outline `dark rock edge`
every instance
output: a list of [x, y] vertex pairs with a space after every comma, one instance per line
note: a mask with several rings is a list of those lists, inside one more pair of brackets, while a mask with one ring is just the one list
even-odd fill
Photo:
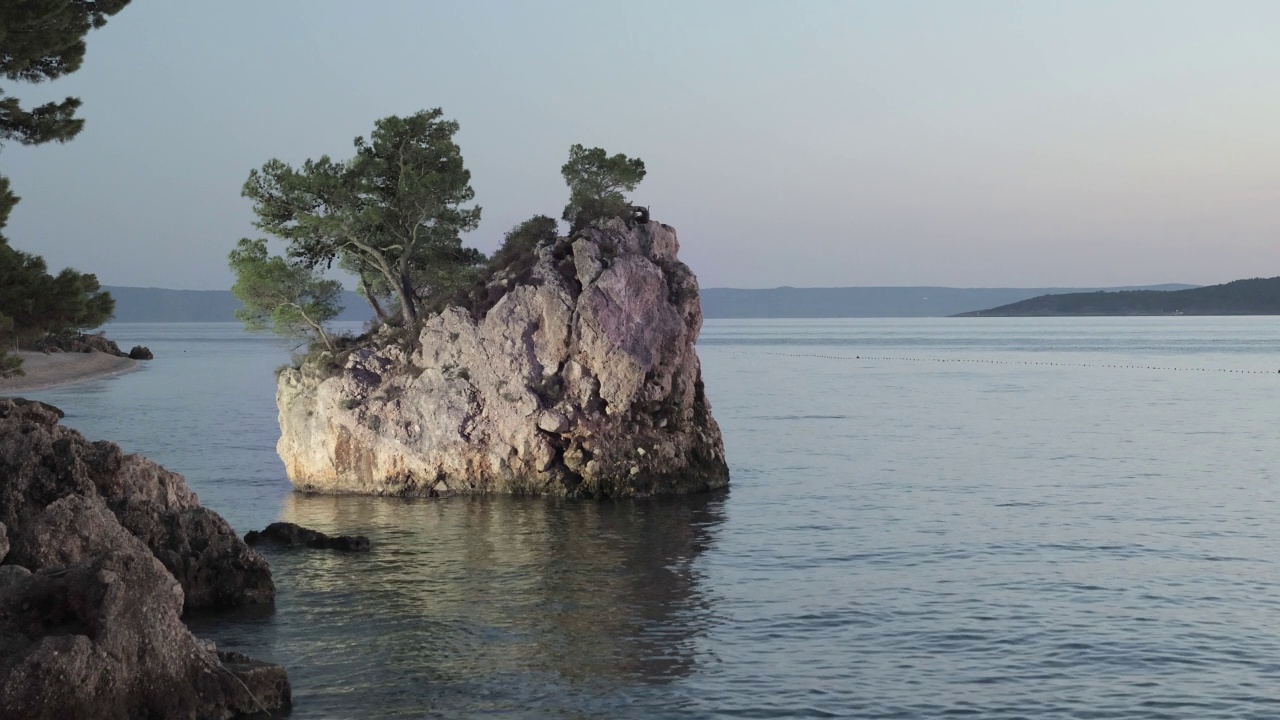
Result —
[[217, 649], [193, 636], [181, 620], [184, 610], [270, 604], [276, 591], [266, 561], [241, 541], [222, 517], [203, 507], [181, 477], [137, 455], [127, 455], [111, 442], [91, 442], [59, 423], [64, 414], [52, 405], [19, 399], [0, 399], [0, 717], [189, 718], [231, 718], [252, 713], [288, 711], [292, 693], [284, 668]]

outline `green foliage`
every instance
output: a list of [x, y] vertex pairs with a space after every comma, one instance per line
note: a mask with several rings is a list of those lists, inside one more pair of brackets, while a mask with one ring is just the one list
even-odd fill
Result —
[[536, 249], [541, 244], [556, 241], [559, 227], [557, 221], [545, 215], [537, 215], [513, 227], [504, 237], [503, 243], [490, 260], [490, 269], [500, 269], [515, 266], [532, 265]]
[[[86, 50], [84, 37], [91, 29], [103, 27], [109, 17], [125, 7], [130, 0], [8, 0], [0, 5], [0, 75], [9, 80], [36, 83], [56, 79], [80, 69]], [[25, 110], [16, 98], [10, 97], [0, 90], [0, 143], [15, 140], [22, 144], [31, 145], [53, 141], [64, 142], [74, 137], [83, 128], [83, 120], [74, 116], [81, 102], [71, 96], [60, 102], [50, 102]]]
[[398, 312], [398, 303], [394, 289], [388, 285], [386, 278], [362, 256], [351, 254], [339, 255], [339, 267], [357, 277], [356, 291], [365, 298], [374, 312], [378, 323], [388, 323]]
[[586, 149], [580, 143], [571, 146], [569, 160], [560, 170], [570, 190], [570, 199], [561, 218], [570, 223], [572, 232], [587, 226], [597, 220], [612, 217], [622, 217], [629, 214], [630, 204], [623, 192], [632, 192], [645, 176], [646, 172], [643, 161], [620, 154], [610, 156], [601, 148]]
[[460, 127], [437, 108], [403, 118], [392, 116], [377, 121], [369, 139], [355, 138], [355, 156], [347, 161], [335, 161], [326, 156], [304, 162], [299, 169], [274, 159], [250, 173], [241, 193], [252, 200], [259, 228], [289, 242], [289, 256], [311, 267], [337, 260], [360, 276], [373, 305], [380, 297], [394, 301], [408, 325], [417, 323], [421, 306], [450, 293], [458, 282], [457, 275], [474, 271], [483, 261], [483, 254], [461, 246], [460, 234], [478, 227], [480, 207], [463, 208], [475, 198], [460, 150], [453, 138]]
[[[84, 38], [91, 29], [100, 28], [130, 0], [5, 0], [0, 3], [0, 77], [11, 81], [37, 83], [64, 77], [80, 68], [86, 51]], [[6, 239], [0, 234], [0, 336], [4, 346], [51, 332], [96, 327], [110, 318], [114, 303], [108, 294], [100, 292], [97, 277], [67, 269], [52, 277], [41, 258], [9, 248]], [[27, 145], [69, 141], [81, 131], [84, 120], [74, 116], [81, 103], [72, 97], [27, 108], [0, 87], [0, 147], [9, 141]], [[0, 231], [18, 200], [7, 178], [0, 176]], [[20, 373], [21, 360], [0, 350], [0, 378]]]
[[469, 286], [459, 282], [457, 291], [442, 298], [432, 310], [438, 310], [450, 305], [466, 308], [477, 318], [482, 317], [515, 285], [529, 282], [537, 259], [536, 249], [542, 244], [553, 242], [558, 238], [558, 222], [546, 215], [538, 215], [514, 226], [505, 236], [502, 244], [485, 266], [477, 266], [473, 272], [455, 275], [455, 279], [461, 281], [470, 276]]
[[55, 275], [49, 274], [45, 261], [39, 256], [17, 250], [7, 245], [0, 245], [0, 313], [12, 320], [11, 334], [20, 342], [28, 342], [46, 335], [82, 331], [100, 326], [111, 318], [114, 310], [114, 302], [108, 293], [102, 291], [96, 276], [67, 268]]
[[0, 313], [0, 379], [24, 375], [22, 368], [23, 359], [15, 355], [9, 355], [5, 350], [17, 341], [13, 333], [14, 326], [13, 319]]
[[[6, 226], [9, 215], [18, 202], [20, 198], [12, 192], [8, 178], [0, 175], [0, 232]], [[0, 234], [0, 244], [6, 243], [6, 239]]]
[[315, 268], [267, 254], [266, 239], [246, 239], [240, 239], [237, 248], [229, 254], [229, 265], [237, 277], [231, 292], [244, 304], [235, 314], [249, 330], [271, 330], [283, 335], [318, 340], [329, 350], [333, 351], [333, 342], [323, 326], [342, 310], [337, 302], [342, 290], [341, 283], [323, 278]]

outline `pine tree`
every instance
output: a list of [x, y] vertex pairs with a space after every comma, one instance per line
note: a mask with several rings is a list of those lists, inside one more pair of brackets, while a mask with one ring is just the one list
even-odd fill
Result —
[[633, 191], [646, 175], [645, 164], [638, 158], [630, 158], [622, 154], [609, 156], [603, 148], [585, 148], [580, 143], [570, 147], [570, 158], [560, 170], [571, 191], [570, 200], [563, 212], [562, 219], [570, 223], [572, 233], [598, 220], [613, 217], [624, 217], [629, 214], [630, 203], [623, 193]]
[[[20, 359], [5, 355], [9, 341], [35, 333], [95, 327], [110, 319], [114, 303], [107, 293], [101, 292], [95, 276], [68, 269], [52, 277], [39, 257], [13, 249], [0, 232], [0, 339], [0, 378], [22, 373]], [[38, 83], [62, 77], [79, 69], [86, 53], [85, 37], [91, 29], [99, 28], [128, 4], [130, 0], [3, 0], [0, 4], [0, 78], [17, 82]], [[27, 108], [0, 86], [0, 147], [9, 142], [27, 145], [69, 141], [83, 129], [84, 120], [75, 116], [82, 102], [72, 97]], [[0, 174], [0, 231], [19, 199], [12, 191], [9, 180]]]
[[355, 138], [355, 156], [349, 161], [335, 161], [324, 155], [297, 168], [275, 159], [250, 173], [241, 193], [253, 201], [257, 227], [290, 243], [289, 256], [313, 267], [337, 260], [361, 276], [362, 289], [380, 315], [384, 315], [377, 298], [394, 301], [406, 325], [416, 324], [424, 307], [429, 308], [464, 284], [486, 260], [482, 252], [461, 246], [460, 234], [478, 227], [481, 208], [464, 206], [475, 198], [460, 150], [453, 138], [460, 127], [437, 108], [405, 117], [390, 116], [377, 121], [369, 139]]

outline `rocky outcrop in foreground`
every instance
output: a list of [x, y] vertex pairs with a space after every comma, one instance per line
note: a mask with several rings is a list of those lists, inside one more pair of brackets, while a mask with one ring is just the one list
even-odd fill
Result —
[[349, 352], [336, 370], [315, 363], [281, 372], [277, 395], [282, 433], [278, 448], [292, 482], [300, 489], [319, 492], [425, 495], [504, 493], [607, 497], [697, 492], [723, 487], [729, 479], [721, 435], [704, 391], [695, 344], [702, 322], [696, 277], [679, 259], [675, 229], [652, 221], [631, 226], [613, 222], [537, 246], [530, 268], [495, 275], [488, 290], [501, 298], [485, 311], [453, 307], [429, 319], [410, 349], [386, 339]]
[[220, 652], [191, 635], [180, 619], [184, 608], [222, 607], [272, 602], [275, 590], [265, 561], [240, 541], [222, 518], [201, 506], [181, 477], [107, 442], [92, 443], [59, 423], [63, 413], [50, 405], [22, 400], [0, 400], [0, 583], [0, 717], [31, 718], [222, 718], [289, 707], [291, 690], [283, 668]]

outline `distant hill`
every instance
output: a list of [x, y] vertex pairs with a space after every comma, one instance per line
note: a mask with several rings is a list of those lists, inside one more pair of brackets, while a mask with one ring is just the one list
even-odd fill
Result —
[[1223, 315], [1280, 315], [1280, 277], [1238, 280], [1224, 284], [1172, 291], [1140, 290], [1045, 295], [980, 311], [962, 313], [961, 316], [1005, 317], [1026, 316]]
[[[1091, 289], [1069, 288], [988, 288], [888, 287], [804, 288], [783, 287], [771, 289], [704, 288], [699, 292], [704, 313], [707, 318], [829, 318], [852, 317], [943, 317], [1012, 303], [1049, 294], [1098, 294]], [[116, 301], [115, 322], [235, 322], [234, 312], [241, 305], [229, 291], [204, 291], [106, 286]], [[338, 319], [346, 321], [366, 321], [373, 315], [363, 297], [346, 290], [341, 298], [345, 309]], [[1170, 284], [1144, 287], [1140, 290], [1181, 290], [1195, 286]], [[1112, 288], [1111, 292], [1135, 288]]]
[[[234, 312], [242, 305], [229, 291], [204, 291], [108, 286], [103, 286], [114, 298], [116, 303], [114, 322], [134, 323], [157, 322], [235, 322]], [[343, 312], [338, 319], [345, 320], [363, 321], [372, 317], [372, 312], [364, 299], [354, 292], [346, 291], [342, 295]]]
[[[760, 289], [704, 288], [699, 293], [706, 318], [830, 318], [853, 317], [944, 317], [1016, 302], [1041, 295], [1089, 292], [1095, 288], [958, 288], [916, 287], [775, 288]], [[1180, 290], [1196, 286], [1179, 284], [1142, 286], [1146, 290]], [[1127, 290], [1139, 288], [1111, 288], [1108, 290]]]

